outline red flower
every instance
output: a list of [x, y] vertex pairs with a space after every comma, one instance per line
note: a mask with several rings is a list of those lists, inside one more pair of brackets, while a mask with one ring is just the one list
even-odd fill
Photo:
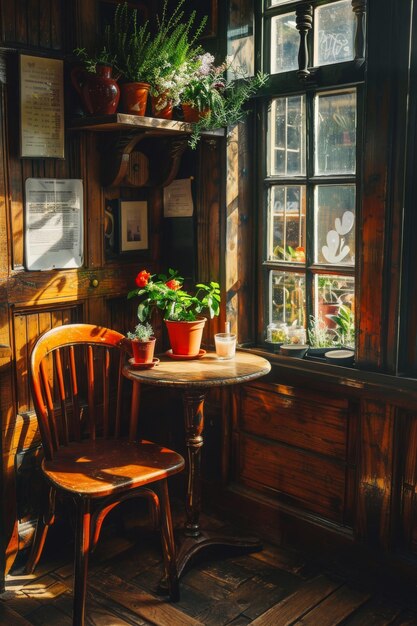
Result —
[[151, 276], [151, 274], [145, 270], [141, 270], [136, 277], [135, 281], [137, 286], [141, 288], [145, 287], [148, 283]]
[[181, 288], [181, 284], [178, 280], [174, 279], [171, 279], [165, 283], [168, 288], [173, 290], [175, 291]]

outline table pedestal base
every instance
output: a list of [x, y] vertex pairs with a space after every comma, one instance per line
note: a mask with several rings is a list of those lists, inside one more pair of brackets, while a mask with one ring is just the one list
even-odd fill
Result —
[[198, 537], [190, 537], [185, 535], [183, 531], [178, 539], [177, 556], [177, 561], [178, 575], [181, 576], [184, 572], [188, 563], [194, 559], [199, 552], [207, 548], [214, 547], [218, 547], [231, 548], [237, 552], [243, 554], [262, 550], [262, 544], [259, 539], [253, 536], [244, 536], [232, 533], [226, 534], [220, 531], [215, 531], [201, 530]]
[[[244, 554], [261, 551], [263, 547], [259, 538], [252, 536], [246, 536], [235, 533], [226, 534], [220, 531], [200, 531], [199, 537], [191, 537], [186, 535], [183, 529], [176, 535], [177, 543], [177, 561], [178, 577], [180, 578], [185, 572], [189, 563], [193, 561], [201, 551], [209, 548], [218, 547], [223, 547], [227, 549], [231, 549], [238, 554]], [[168, 594], [168, 585], [165, 576], [159, 583], [157, 592], [162, 595]]]

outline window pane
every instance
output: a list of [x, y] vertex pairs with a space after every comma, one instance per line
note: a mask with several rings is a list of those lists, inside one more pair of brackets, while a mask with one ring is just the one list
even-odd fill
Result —
[[270, 61], [272, 74], [298, 69], [298, 54], [300, 38], [296, 26], [295, 15], [293, 13], [274, 17], [271, 22], [271, 57]]
[[270, 301], [269, 323], [284, 323], [291, 324], [295, 323], [302, 326], [305, 324], [305, 277], [303, 274], [284, 272], [274, 270], [270, 272]]
[[294, 175], [303, 175], [305, 171], [305, 100], [304, 95], [272, 99], [269, 120], [269, 168], [270, 174], [283, 176]]
[[355, 18], [353, 13], [351, 0], [342, 0], [342, 1], [318, 7], [315, 12], [315, 22], [316, 32], [314, 49], [315, 49], [314, 61], [316, 66], [330, 64], [345, 61], [353, 60], [354, 54]]
[[355, 261], [355, 185], [325, 185], [316, 187], [315, 194], [315, 262], [321, 264], [340, 265], [354, 265]]
[[295, 0], [269, 0], [268, 5], [268, 7], [270, 7], [288, 4], [289, 2], [293, 2]]
[[271, 187], [269, 198], [269, 228], [268, 255], [269, 259], [283, 261], [305, 263], [305, 214], [306, 210], [305, 187], [293, 185], [279, 185]]
[[355, 343], [354, 320], [354, 278], [344, 276], [316, 275], [314, 282], [314, 318], [310, 320], [309, 329], [314, 328], [316, 332], [321, 331], [323, 335], [327, 334], [328, 344], [347, 345], [354, 347]]
[[315, 115], [316, 119], [315, 132], [315, 173], [320, 175], [341, 174], [354, 174], [356, 169], [356, 91], [337, 94], [315, 96]]

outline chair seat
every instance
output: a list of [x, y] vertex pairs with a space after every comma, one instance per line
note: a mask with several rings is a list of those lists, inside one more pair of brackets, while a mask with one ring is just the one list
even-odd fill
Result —
[[51, 483], [59, 489], [90, 498], [101, 497], [142, 486], [167, 477], [182, 470], [184, 466], [184, 460], [180, 455], [173, 451], [153, 443], [144, 441], [139, 443], [126, 440], [99, 439], [94, 441], [74, 442], [60, 448], [55, 454], [53, 460], [43, 460], [42, 467], [44, 473]]

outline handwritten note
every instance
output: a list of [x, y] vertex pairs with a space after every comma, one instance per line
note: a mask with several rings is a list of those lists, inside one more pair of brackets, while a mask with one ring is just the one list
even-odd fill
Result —
[[20, 60], [21, 145], [21, 157], [44, 157], [64, 158], [64, 112], [63, 89], [63, 60], [21, 55]]

